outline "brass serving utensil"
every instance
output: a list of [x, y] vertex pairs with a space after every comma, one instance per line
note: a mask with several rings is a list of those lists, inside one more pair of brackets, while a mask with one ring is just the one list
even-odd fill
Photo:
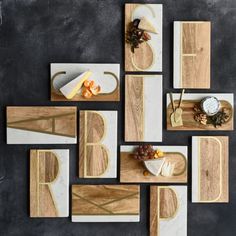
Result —
[[179, 124], [179, 125], [183, 125], [182, 119], [182, 115], [183, 111], [181, 107], [183, 96], [183, 95], [185, 91], [184, 88], [181, 93], [179, 102], [178, 106], [175, 111], [174, 116], [175, 122]]
[[172, 93], [169, 94], [170, 98], [173, 111], [170, 115], [171, 126], [174, 127], [178, 126], [177, 124], [176, 126], [175, 117], [175, 106]]

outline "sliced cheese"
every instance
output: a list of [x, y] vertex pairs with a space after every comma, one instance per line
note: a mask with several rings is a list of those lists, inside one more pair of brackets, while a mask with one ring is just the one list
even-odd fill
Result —
[[162, 168], [161, 175], [165, 177], [169, 177], [173, 176], [175, 165], [175, 163], [172, 164], [171, 162], [165, 162]]
[[157, 34], [157, 32], [154, 26], [153, 25], [149, 20], [144, 17], [142, 18], [141, 18], [139, 23], [138, 28], [143, 30], [149, 32]]
[[81, 88], [85, 80], [86, 81], [92, 74], [92, 72], [90, 71], [86, 71], [68, 83], [66, 84], [61, 88], [60, 89], [61, 93], [68, 99], [72, 99], [77, 93]]
[[164, 165], [165, 159], [163, 158], [159, 159], [157, 159], [144, 161], [144, 164], [147, 170], [152, 174], [156, 176], [158, 176], [160, 173], [162, 169], [163, 163]]

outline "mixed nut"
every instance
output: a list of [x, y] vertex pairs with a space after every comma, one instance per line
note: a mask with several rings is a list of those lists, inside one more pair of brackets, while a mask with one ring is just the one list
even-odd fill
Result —
[[221, 126], [223, 124], [227, 122], [230, 116], [229, 115], [229, 111], [225, 108], [223, 108], [214, 115], [212, 116], [207, 115], [204, 111], [202, 111], [200, 104], [198, 104], [194, 106], [194, 112], [195, 110], [194, 118], [197, 122], [203, 125], [207, 125], [210, 124], [217, 128], [217, 126]]

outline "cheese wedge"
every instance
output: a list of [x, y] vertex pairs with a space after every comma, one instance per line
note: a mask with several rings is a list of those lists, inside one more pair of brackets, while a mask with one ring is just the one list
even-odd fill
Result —
[[138, 28], [143, 30], [149, 32], [157, 34], [157, 32], [154, 26], [153, 25], [149, 20], [144, 17], [142, 18], [141, 18], [139, 23]]
[[86, 71], [68, 83], [66, 84], [61, 88], [60, 89], [61, 93], [68, 99], [72, 99], [77, 93], [81, 88], [85, 80], [86, 81], [92, 74], [92, 72], [90, 71]]
[[165, 158], [161, 158], [161, 159], [148, 160], [144, 161], [144, 164], [147, 170], [152, 174], [156, 176], [157, 176], [161, 173], [162, 167], [165, 161]]

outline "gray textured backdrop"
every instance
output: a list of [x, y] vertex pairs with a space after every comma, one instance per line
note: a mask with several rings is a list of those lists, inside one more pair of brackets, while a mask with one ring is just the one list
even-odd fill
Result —
[[[54, 219], [29, 219], [29, 148], [70, 148], [70, 183], [119, 183], [118, 180], [81, 180], [76, 177], [77, 163], [77, 145], [6, 145], [5, 128], [5, 109], [7, 105], [62, 105], [69, 104], [64, 102], [50, 103], [49, 98], [49, 62], [106, 62], [121, 63], [121, 79], [122, 95], [121, 103], [70, 103], [82, 109], [119, 109], [119, 144], [123, 144], [123, 105], [124, 101], [123, 40], [123, 9], [125, 1], [113, 0], [1, 0], [0, 27], [0, 176], [5, 178], [0, 180], [0, 235], [35, 235], [44, 236], [59, 235], [63, 236], [72, 235], [88, 236], [133, 235], [148, 235], [149, 219], [149, 189], [148, 185], [141, 185], [141, 223], [71, 223], [70, 218]], [[235, 78], [236, 70], [236, 0], [158, 0], [145, 2], [164, 4], [164, 41], [163, 56], [164, 94], [172, 89], [172, 51], [173, 37], [172, 32], [174, 20], [212, 20], [212, 92], [234, 92], [236, 88]], [[230, 135], [230, 204], [191, 204], [190, 199], [191, 184], [189, 184], [188, 221], [188, 236], [229, 236], [236, 235], [236, 165], [236, 138], [233, 132], [217, 132], [213, 134]], [[163, 144], [190, 145], [190, 135], [198, 135], [202, 132], [166, 132], [164, 123]], [[188, 170], [191, 176], [191, 157]]]

